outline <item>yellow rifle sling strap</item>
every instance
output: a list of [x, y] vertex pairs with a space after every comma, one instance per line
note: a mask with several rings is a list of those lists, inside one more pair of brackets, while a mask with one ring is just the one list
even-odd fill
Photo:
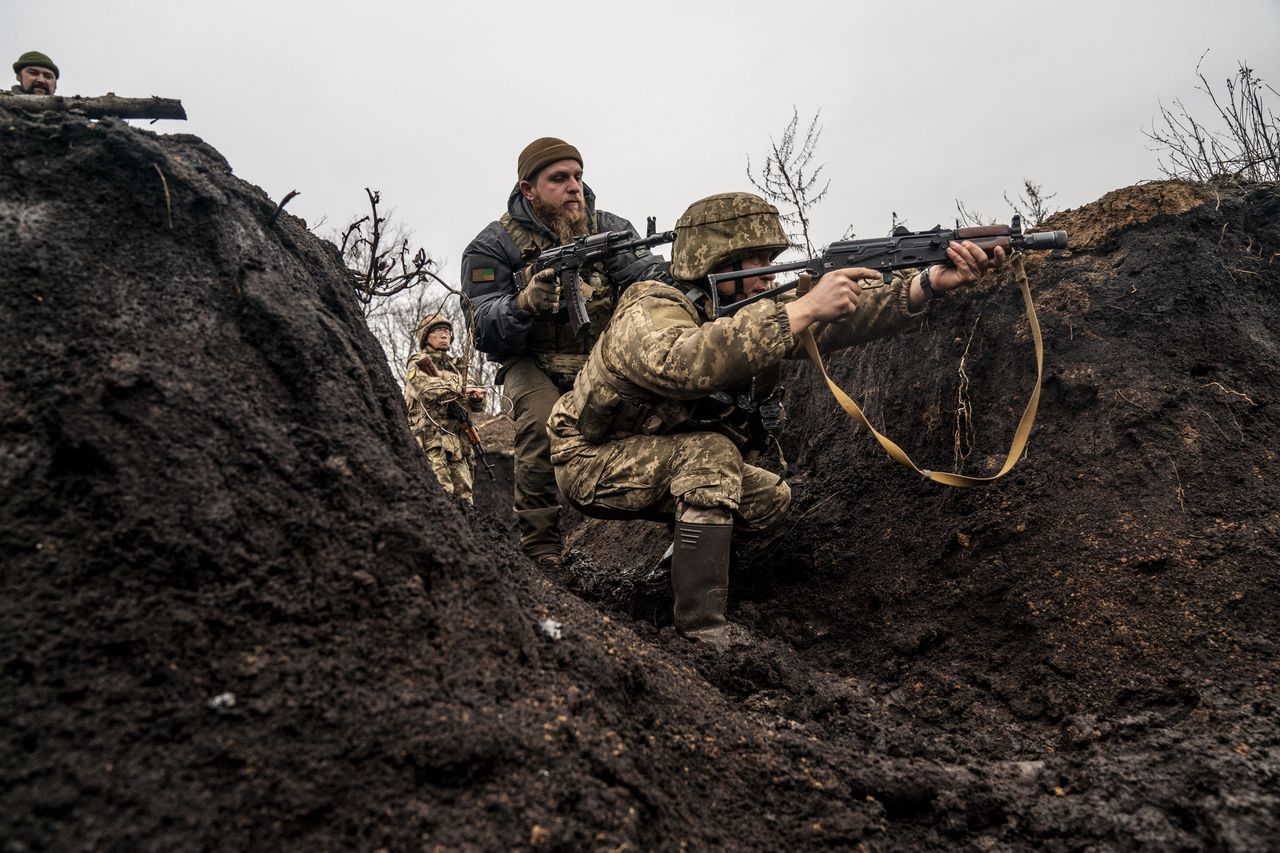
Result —
[[1034, 342], [1037, 370], [1035, 386], [1017, 429], [1004, 465], [997, 474], [987, 477], [976, 477], [919, 469], [898, 445], [875, 429], [858, 406], [829, 376], [810, 330], [806, 328], [800, 335], [800, 339], [812, 361], [817, 365], [833, 395], [846, 412], [869, 429], [880, 444], [894, 460], [935, 482], [955, 487], [968, 487], [998, 479], [1012, 469], [1022, 454], [1034, 422], [1040, 396], [1043, 364], [1043, 350], [1041, 334], [1021, 256], [1017, 253], [1011, 262], [1017, 274], [1025, 305]]

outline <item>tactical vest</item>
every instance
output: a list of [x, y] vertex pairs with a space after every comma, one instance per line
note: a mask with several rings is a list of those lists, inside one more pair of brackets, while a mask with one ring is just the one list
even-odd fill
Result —
[[[544, 371], [571, 377], [577, 373], [612, 314], [617, 298], [617, 288], [600, 265], [582, 270], [580, 287], [586, 302], [590, 325], [575, 335], [568, 324], [557, 319], [561, 315], [538, 314], [534, 318], [525, 343]], [[535, 234], [511, 217], [510, 213], [504, 213], [499, 221], [514, 246], [513, 258], [518, 258], [515, 266], [523, 281], [529, 281], [532, 262], [542, 250], [555, 246], [543, 236]], [[589, 226], [592, 234], [598, 230], [597, 213], [592, 211]]]

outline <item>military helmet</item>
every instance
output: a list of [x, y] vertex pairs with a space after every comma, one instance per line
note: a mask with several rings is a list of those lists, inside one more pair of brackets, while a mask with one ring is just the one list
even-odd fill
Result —
[[749, 193], [738, 192], [713, 195], [693, 203], [678, 220], [675, 227], [676, 237], [672, 252], [671, 273], [675, 278], [686, 281], [700, 281], [733, 256], [752, 250], [773, 250], [775, 256], [789, 247], [789, 241], [782, 227], [777, 209], [760, 197]]
[[419, 321], [415, 333], [415, 339], [420, 349], [426, 346], [427, 337], [434, 328], [446, 327], [453, 333], [453, 323], [447, 316], [440, 312], [429, 315], [425, 316]]

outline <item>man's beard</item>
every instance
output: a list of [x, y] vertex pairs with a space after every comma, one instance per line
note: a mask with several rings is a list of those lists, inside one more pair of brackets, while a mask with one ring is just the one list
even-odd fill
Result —
[[569, 213], [543, 200], [541, 196], [535, 194], [531, 202], [535, 216], [556, 234], [562, 244], [571, 243], [574, 237], [588, 234], [589, 230], [584, 201], [579, 201], [579, 210], [575, 213]]
[[43, 81], [34, 81], [26, 91], [29, 94], [33, 94], [50, 95], [48, 84]]

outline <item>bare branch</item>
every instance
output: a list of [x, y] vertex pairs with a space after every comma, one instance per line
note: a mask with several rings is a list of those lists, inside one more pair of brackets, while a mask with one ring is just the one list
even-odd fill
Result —
[[399, 235], [392, 240], [389, 248], [383, 248], [386, 217], [379, 215], [380, 192], [366, 188], [371, 214], [352, 222], [341, 236], [340, 251], [353, 278], [353, 286], [367, 318], [377, 303], [422, 283], [434, 270], [436, 265], [423, 248], [411, 253], [407, 236]]
[[957, 216], [955, 222], [957, 227], [964, 227], [981, 226], [994, 224], [994, 220], [990, 219], [983, 214], [975, 210], [971, 210], [966, 207], [963, 201], [957, 198], [955, 200], [957, 212]]
[[1049, 203], [1058, 193], [1044, 194], [1043, 186], [1029, 178], [1024, 178], [1024, 192], [1019, 197], [1017, 202], [1009, 198], [1008, 193], [1004, 192], [1004, 198], [1016, 214], [1020, 215], [1031, 227], [1037, 226], [1045, 219], [1055, 211], [1049, 208]]
[[1201, 83], [1195, 87], [1207, 96], [1225, 130], [1215, 131], [1193, 117], [1180, 100], [1174, 100], [1174, 110], [1160, 104], [1160, 118], [1144, 135], [1155, 144], [1154, 150], [1166, 152], [1158, 164], [1166, 177], [1202, 181], [1220, 180], [1271, 181], [1280, 180], [1280, 124], [1274, 111], [1266, 102], [1267, 94], [1280, 95], [1273, 87], [1267, 84], [1243, 61], [1238, 61], [1236, 74], [1225, 81], [1226, 95], [1219, 96], [1200, 69], [1207, 50], [1196, 64], [1196, 75]]
[[34, 112], [53, 111], [78, 113], [92, 119], [111, 117], [134, 119], [165, 119], [186, 120], [187, 116], [180, 100], [152, 96], [148, 98], [119, 97], [113, 93], [92, 97], [47, 95], [15, 95], [5, 91], [0, 93], [0, 107]]
[[272, 214], [269, 218], [267, 223], [267, 227], [271, 227], [276, 221], [286, 205], [294, 198], [300, 194], [298, 191], [294, 190], [286, 194], [279, 203]]
[[779, 141], [770, 140], [770, 150], [758, 174], [753, 173], [750, 156], [747, 163], [748, 178], [760, 195], [780, 208], [780, 218], [784, 224], [799, 229], [788, 232], [788, 238], [794, 248], [802, 249], [811, 256], [815, 253], [810, 233], [810, 211], [825, 198], [830, 185], [830, 181], [820, 182], [825, 163], [809, 170], [823, 129], [819, 123], [820, 109], [809, 123], [805, 136], [796, 149], [799, 119], [798, 110], [793, 106], [793, 116], [785, 128]]
[[[442, 314], [454, 322], [456, 347], [460, 347], [460, 363], [467, 365], [471, 384], [492, 386], [497, 366], [475, 350], [473, 336], [468, 332], [474, 326], [472, 306], [460, 288], [444, 280], [438, 273], [440, 266], [423, 248], [411, 249], [412, 232], [388, 215], [379, 214], [380, 193], [366, 189], [371, 213], [352, 222], [336, 239], [369, 328], [384, 350], [393, 374], [402, 385], [405, 380], [407, 362], [418, 348], [415, 333], [421, 317], [436, 313]], [[491, 411], [497, 411], [499, 394], [489, 394]]]

